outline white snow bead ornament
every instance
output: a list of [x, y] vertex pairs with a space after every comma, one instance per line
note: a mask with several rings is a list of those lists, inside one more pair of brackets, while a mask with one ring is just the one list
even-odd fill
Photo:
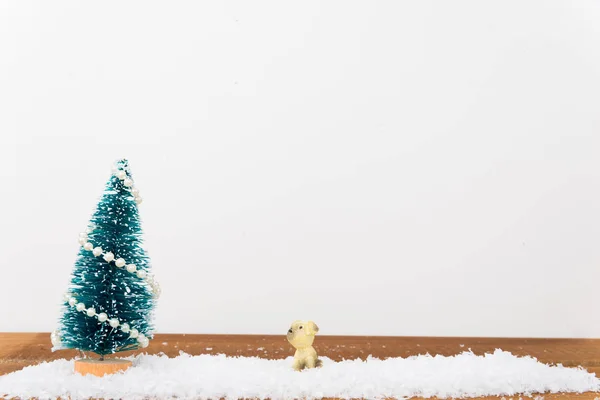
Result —
[[119, 322], [117, 318], [111, 318], [109, 321], [109, 325], [114, 328], [117, 328], [119, 326]]
[[85, 304], [83, 303], [77, 303], [76, 306], [76, 310], [80, 312], [85, 310], [86, 308]]
[[142, 201], [143, 201], [141, 197], [137, 196], [139, 197], [135, 197], [135, 201], [137, 205], [138, 203], [138, 205], [142, 203]]
[[98, 321], [101, 322], [105, 322], [108, 318], [107, 314], [105, 313], [102, 313], [98, 314]]
[[107, 252], [103, 257], [106, 262], [110, 262], [114, 260], [114, 254], [111, 252]]
[[83, 246], [84, 249], [90, 251], [94, 250], [92, 249], [94, 248], [92, 243], [88, 242], [86, 242]]
[[134, 196], [135, 197], [139, 197], [139, 189], [135, 188], [133, 188], [132, 187], [131, 192]]
[[87, 241], [87, 237], [79, 237], [78, 242], [80, 245], [84, 245]]
[[100, 247], [96, 247], [92, 250], [92, 254], [97, 257], [101, 255], [102, 255], [103, 249]]
[[121, 331], [125, 333], [129, 333], [130, 329], [129, 324], [125, 323], [124, 322], [121, 326]]
[[160, 297], [161, 291], [161, 290], [160, 286], [158, 282], [155, 281], [151, 284], [153, 293], [156, 298]]
[[71, 298], [71, 294], [69, 293], [65, 293], [63, 296], [63, 298], [65, 302], [69, 302]]
[[79, 235], [79, 237], [83, 237], [87, 238], [88, 236], [89, 235], [85, 232], [80, 232]]
[[129, 178], [125, 178], [123, 182], [123, 184], [127, 187], [131, 187], [133, 185], [133, 181]]
[[129, 337], [132, 338], [137, 338], [139, 334], [138, 330], [134, 328], [132, 329], [130, 329], [129, 334], [130, 334]]
[[149, 343], [149, 339], [145, 337], [144, 336], [144, 340], [140, 341], [139, 342], [141, 346], [141, 347], [145, 348], [148, 347]]
[[71, 297], [68, 301], [69, 305], [71, 306], [75, 306], [77, 304], [77, 300], [73, 297]]
[[126, 263], [124, 259], [123, 258], [119, 258], [115, 261], [115, 265], [119, 268], [123, 267]]
[[137, 341], [140, 343], [148, 339], [144, 336], [146, 335], [140, 333], [137, 338]]
[[91, 307], [87, 309], [86, 313], [88, 317], [94, 317], [96, 314], [95, 308]]
[[137, 271], [137, 274], [136, 274], [138, 278], [142, 279], [146, 277], [147, 273], [145, 271], [141, 270]]
[[126, 172], [124, 170], [121, 170], [117, 171], [116, 175], [118, 179], [123, 180], [126, 178]]
[[53, 346], [57, 346], [61, 344], [61, 339], [59, 334], [55, 331], [51, 333], [51, 344], [52, 342]]
[[134, 264], [129, 264], [128, 266], [127, 264], [126, 270], [131, 273], [134, 273], [136, 270], [136, 265]]

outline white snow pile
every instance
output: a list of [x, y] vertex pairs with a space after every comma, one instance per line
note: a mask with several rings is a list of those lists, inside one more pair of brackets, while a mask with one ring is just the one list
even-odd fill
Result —
[[105, 398], [142, 399], [219, 399], [263, 398], [278, 399], [306, 399], [327, 397], [380, 399], [386, 397], [400, 398], [415, 396], [449, 398], [494, 395], [509, 395], [551, 392], [573, 392], [600, 391], [600, 380], [583, 369], [545, 365], [530, 357], [519, 357], [497, 349], [493, 354], [478, 357], [469, 351], [450, 357], [424, 355], [405, 358], [354, 360], [336, 362], [324, 357], [323, 368], [296, 372], [291, 369], [292, 357], [285, 360], [270, 360], [251, 357], [229, 357], [222, 355], [209, 355], [191, 356], [183, 353], [175, 359], [157, 355], [142, 355], [132, 358], [135, 365], [126, 372], [103, 377], [81, 376], [73, 372], [73, 362], [64, 359], [40, 364], [0, 377], [0, 398], [2, 394], [23, 398], [53, 399], [59, 397], [73, 399]]

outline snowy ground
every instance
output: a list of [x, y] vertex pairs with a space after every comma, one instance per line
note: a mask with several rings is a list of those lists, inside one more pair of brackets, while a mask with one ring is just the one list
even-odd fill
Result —
[[282, 360], [269, 360], [245, 357], [236, 358], [210, 355], [192, 356], [183, 354], [175, 358], [143, 355], [134, 358], [134, 366], [124, 373], [100, 378], [73, 374], [73, 361], [59, 360], [34, 366], [0, 377], [0, 393], [23, 398], [36, 397], [42, 399], [69, 397], [74, 400], [86, 398], [124, 398], [128, 399], [157, 398], [202, 399], [209, 398], [263, 398], [280, 399], [334, 397], [349, 398], [370, 398], [416, 396], [461, 397], [491, 395], [509, 395], [548, 392], [579, 392], [600, 390], [600, 380], [585, 370], [544, 365], [529, 357], [519, 358], [509, 353], [498, 350], [485, 356], [476, 356], [468, 352], [453, 357], [421, 356], [406, 358], [355, 360], [336, 363], [325, 358], [323, 368], [299, 373], [291, 370], [292, 359]]

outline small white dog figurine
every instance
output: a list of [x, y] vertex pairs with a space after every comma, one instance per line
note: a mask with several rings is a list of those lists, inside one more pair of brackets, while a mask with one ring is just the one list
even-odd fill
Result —
[[287, 339], [296, 350], [294, 357], [293, 369], [299, 372], [305, 368], [309, 369], [322, 366], [322, 362], [318, 358], [316, 350], [312, 346], [316, 334], [319, 330], [318, 326], [312, 321], [294, 321], [287, 333]]

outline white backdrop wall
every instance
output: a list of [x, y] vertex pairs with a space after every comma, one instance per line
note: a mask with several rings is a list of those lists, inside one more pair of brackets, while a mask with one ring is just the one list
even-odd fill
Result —
[[77, 235], [86, 225], [116, 158], [129, 157], [137, 184], [145, 200], [141, 207], [146, 245], [164, 292], [155, 316], [158, 332], [283, 334], [293, 319], [313, 318], [326, 334], [599, 337], [600, 321], [597, 290], [600, 273], [600, 2], [541, 1], [468, 1], [384, 1], [52, 2], [4, 1], [0, 3], [0, 278], [1, 282], [0, 331], [49, 331], [55, 328], [59, 307], [78, 250]]

